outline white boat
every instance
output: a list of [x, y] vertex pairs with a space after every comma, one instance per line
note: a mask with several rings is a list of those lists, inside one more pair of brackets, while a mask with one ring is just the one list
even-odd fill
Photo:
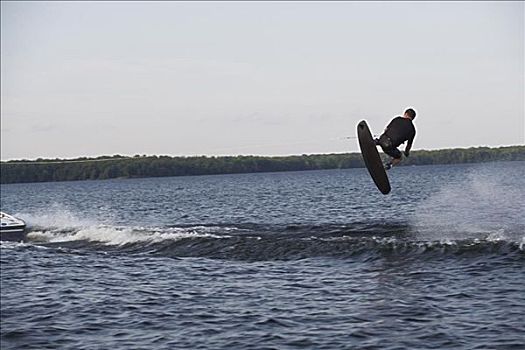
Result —
[[14, 217], [10, 215], [0, 211], [0, 241], [25, 241], [25, 235], [26, 223], [22, 220]]

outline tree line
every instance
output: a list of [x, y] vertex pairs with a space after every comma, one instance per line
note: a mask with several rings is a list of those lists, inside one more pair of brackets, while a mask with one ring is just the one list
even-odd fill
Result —
[[[360, 153], [344, 153], [342, 154], [326, 154], [268, 157], [270, 156], [223, 156], [219, 157], [211, 156], [174, 157], [168, 156], [141, 156], [125, 157], [118, 155], [93, 158], [80, 158], [67, 160], [57, 159], [17, 160], [0, 163], [0, 184], [15, 183], [109, 179], [201, 175], [293, 171], [332, 169], [343, 169], [365, 167]], [[486, 147], [412, 151], [409, 158], [405, 159], [400, 165], [421, 165], [487, 162], [498, 161], [525, 161], [525, 146], [508, 146], [510, 147], [490, 148]]]

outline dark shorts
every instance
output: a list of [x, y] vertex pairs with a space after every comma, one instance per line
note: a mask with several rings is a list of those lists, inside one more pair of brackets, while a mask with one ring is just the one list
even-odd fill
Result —
[[402, 154], [400, 150], [395, 147], [394, 146], [390, 138], [384, 134], [382, 134], [379, 139], [377, 143], [381, 147], [384, 152], [385, 153], [396, 159], [400, 159], [402, 158]]

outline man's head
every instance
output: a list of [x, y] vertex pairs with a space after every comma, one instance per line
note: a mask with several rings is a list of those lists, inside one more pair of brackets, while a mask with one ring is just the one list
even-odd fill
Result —
[[407, 109], [404, 113], [404, 116], [411, 119], [412, 120], [414, 120], [416, 116], [416, 112], [411, 108]]

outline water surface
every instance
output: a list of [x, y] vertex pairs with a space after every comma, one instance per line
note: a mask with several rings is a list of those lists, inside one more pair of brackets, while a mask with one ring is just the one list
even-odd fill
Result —
[[516, 349], [525, 348], [525, 195], [524, 162], [510, 162], [446, 166], [399, 167], [389, 172], [393, 190], [387, 197], [376, 190], [365, 169], [27, 184], [1, 185], [1, 209], [25, 219], [31, 227], [26, 244], [1, 242], [1, 349], [58, 348], [73, 349], [128, 348], [182, 349], [333, 348], [401, 349], [405, 348]]

